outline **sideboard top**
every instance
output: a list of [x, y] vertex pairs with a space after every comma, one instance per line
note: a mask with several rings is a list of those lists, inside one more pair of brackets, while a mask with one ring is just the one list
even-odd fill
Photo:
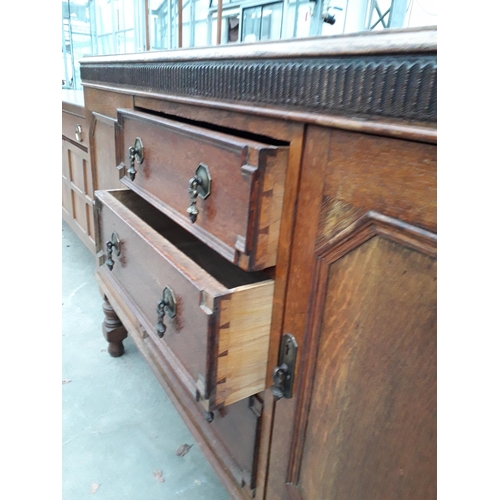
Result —
[[428, 142], [436, 142], [437, 104], [437, 31], [435, 27], [409, 30], [387, 30], [329, 37], [283, 40], [264, 43], [238, 44], [213, 47], [181, 49], [169, 51], [84, 58], [81, 62], [81, 75], [84, 86], [94, 86], [164, 99], [276, 116], [284, 116], [288, 119], [359, 129], [370, 122], [375, 133], [405, 136]]
[[197, 48], [185, 48], [170, 50], [100, 56], [84, 57], [80, 62], [82, 66], [89, 64], [157, 62], [205, 61], [255, 59], [259, 60], [289, 58], [313, 58], [355, 55], [380, 54], [423, 53], [432, 53], [437, 51], [437, 30], [435, 26], [411, 29], [389, 29], [375, 32], [369, 31], [342, 35], [313, 37], [262, 42], [230, 44]]

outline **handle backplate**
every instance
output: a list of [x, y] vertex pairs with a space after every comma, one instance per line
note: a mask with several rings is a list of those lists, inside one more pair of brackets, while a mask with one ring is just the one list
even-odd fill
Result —
[[188, 191], [190, 199], [190, 205], [186, 210], [192, 223], [196, 221], [199, 212], [196, 206], [196, 202], [198, 195], [201, 199], [205, 199], [210, 195], [211, 191], [212, 179], [208, 167], [204, 163], [200, 163], [195, 172], [195, 174], [189, 181]]

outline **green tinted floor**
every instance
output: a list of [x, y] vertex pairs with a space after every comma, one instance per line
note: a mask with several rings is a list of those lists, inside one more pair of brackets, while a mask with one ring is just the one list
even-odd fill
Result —
[[[63, 278], [62, 301], [62, 361], [63, 445], [62, 449], [63, 467], [63, 500], [81, 500], [87, 498], [106, 500], [227, 500], [229, 496], [185, 425], [130, 338], [125, 339], [125, 354], [119, 358], [110, 357], [101, 330], [103, 317], [102, 302], [94, 276], [94, 257], [64, 221], [62, 235], [62, 274]], [[175, 453], [182, 444], [194, 445], [182, 458]]]

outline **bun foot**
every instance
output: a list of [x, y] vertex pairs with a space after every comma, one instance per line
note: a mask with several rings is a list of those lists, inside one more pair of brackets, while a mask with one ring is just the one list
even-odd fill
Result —
[[124, 353], [124, 349], [123, 342], [109, 342], [108, 347], [108, 353], [113, 357], [119, 357]]

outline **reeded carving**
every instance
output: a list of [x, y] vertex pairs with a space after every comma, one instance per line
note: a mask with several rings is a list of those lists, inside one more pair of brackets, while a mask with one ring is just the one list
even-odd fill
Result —
[[435, 123], [437, 119], [437, 65], [436, 54], [414, 55], [397, 55], [288, 59], [198, 62], [161, 62], [82, 64], [81, 73], [83, 81], [112, 85], [165, 94], [282, 107], [298, 111], [365, 117], [381, 117]]

